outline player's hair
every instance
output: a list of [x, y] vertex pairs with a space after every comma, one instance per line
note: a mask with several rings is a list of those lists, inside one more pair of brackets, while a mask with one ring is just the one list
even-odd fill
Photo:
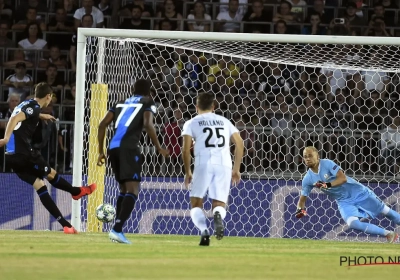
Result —
[[307, 149], [312, 150], [312, 151], [317, 153], [318, 155], [319, 151], [317, 150], [318, 149], [313, 146], [307, 146], [307, 148], [306, 146], [304, 150]]
[[215, 97], [213, 93], [209, 92], [203, 92], [199, 94], [197, 98], [197, 105], [200, 110], [204, 111], [212, 109], [212, 107], [214, 104]]
[[38, 84], [37, 84], [35, 88], [35, 97], [41, 99], [41, 98], [45, 98], [48, 94], [52, 94], [53, 91], [49, 84], [42, 82]]
[[151, 84], [148, 80], [144, 79], [139, 79], [135, 82], [133, 92], [135, 94], [146, 96], [149, 96], [151, 92]]

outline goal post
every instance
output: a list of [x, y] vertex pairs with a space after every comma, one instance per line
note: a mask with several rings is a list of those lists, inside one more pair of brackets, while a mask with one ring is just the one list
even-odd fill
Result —
[[[94, 216], [95, 207], [104, 202], [115, 204], [119, 191], [109, 165], [102, 169], [96, 166], [97, 154], [97, 125], [111, 104], [130, 95], [133, 82], [142, 77], [152, 81], [158, 107], [156, 125], [159, 137], [176, 157], [164, 161], [155, 151], [144, 133], [140, 143], [144, 156], [142, 190], [134, 212], [126, 227], [126, 231], [133, 233], [197, 234], [190, 221], [188, 194], [182, 183], [182, 165], [179, 154], [179, 128], [183, 123], [173, 120], [190, 118], [193, 113], [193, 103], [198, 92], [209, 89], [216, 93], [219, 104], [218, 112], [229, 118], [238, 126], [245, 141], [246, 152], [243, 170], [244, 179], [240, 187], [231, 190], [227, 220], [228, 235], [241, 236], [343, 239], [353, 238], [366, 241], [367, 236], [349, 231], [341, 219], [335, 203], [316, 191], [312, 192], [307, 221], [293, 221], [292, 216], [301, 186], [301, 178], [305, 171], [300, 154], [305, 145], [315, 144], [324, 156], [338, 162], [348, 175], [356, 178], [375, 190], [380, 197], [395, 208], [399, 201], [398, 184], [391, 168], [376, 171], [377, 157], [383, 156], [381, 142], [382, 131], [400, 112], [393, 93], [399, 90], [400, 56], [400, 39], [393, 37], [372, 37], [227, 33], [79, 28], [78, 32], [73, 170], [73, 185], [78, 186], [93, 180], [100, 186], [95, 196], [72, 202], [72, 225], [83, 231], [100, 231], [109, 229], [109, 225], [98, 223]], [[342, 90], [352, 102], [339, 118], [330, 104], [338, 101]], [[377, 113], [365, 112], [368, 96], [379, 91], [379, 98], [384, 98], [383, 110], [375, 99], [369, 109], [379, 109]], [[371, 118], [379, 117], [381, 113], [385, 115], [375, 129], [370, 126]], [[247, 84], [254, 91], [248, 94], [241, 91]], [[106, 145], [113, 131], [107, 130]], [[208, 215], [210, 206], [208, 201], [205, 207]], [[381, 225], [391, 226], [385, 219]], [[187, 68], [190, 59], [193, 68]]]
[[108, 86], [105, 84], [91, 84], [91, 93], [97, 97], [92, 99], [91, 98], [90, 107], [89, 132], [90, 132], [88, 141], [89, 145], [88, 156], [88, 175], [87, 180], [90, 185], [93, 182], [97, 184], [97, 188], [94, 194], [88, 198], [87, 207], [87, 217], [88, 221], [87, 226], [88, 231], [95, 232], [102, 231], [102, 223], [96, 217], [96, 209], [98, 205], [98, 202], [103, 200], [105, 184], [105, 178], [106, 170], [105, 166], [97, 166], [98, 152], [99, 148], [97, 140], [98, 127], [102, 118], [107, 110], [108, 92]]

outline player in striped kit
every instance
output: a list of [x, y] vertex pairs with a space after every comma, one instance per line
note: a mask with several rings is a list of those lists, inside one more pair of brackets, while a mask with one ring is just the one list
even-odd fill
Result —
[[109, 238], [114, 242], [126, 244], [132, 244], [125, 236], [123, 232], [123, 227], [126, 221], [130, 218], [139, 194], [142, 168], [143, 163], [141, 149], [139, 144], [143, 128], [159, 153], [165, 157], [169, 157], [169, 151], [162, 148], [158, 140], [154, 125], [153, 116], [157, 111], [157, 109], [151, 95], [151, 85], [149, 81], [145, 79], [139, 79], [134, 83], [133, 95], [125, 100], [119, 101], [114, 107], [110, 108], [99, 125], [98, 136], [98, 144], [99, 149], [98, 164], [100, 166], [104, 164], [106, 159], [106, 155], [103, 149], [107, 126], [114, 122], [114, 135], [110, 142], [107, 152], [112, 169], [116, 180], [120, 186], [120, 193], [117, 200], [117, 214], [114, 226], [109, 234]]

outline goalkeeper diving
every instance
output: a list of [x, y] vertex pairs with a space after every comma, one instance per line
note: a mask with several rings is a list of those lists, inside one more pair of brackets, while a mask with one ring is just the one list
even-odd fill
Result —
[[356, 180], [345, 175], [341, 168], [334, 162], [328, 159], [320, 159], [317, 148], [311, 146], [304, 149], [303, 154], [303, 158], [305, 165], [309, 168], [302, 181], [302, 189], [300, 198], [297, 205], [296, 218], [301, 218], [307, 214], [305, 207], [307, 198], [314, 187], [319, 189], [329, 197], [336, 200], [341, 216], [350, 228], [370, 234], [382, 236], [386, 237], [389, 243], [394, 243], [398, 238], [398, 234], [370, 223], [360, 221], [360, 218], [375, 218], [381, 213], [396, 224], [400, 226], [400, 214], [388, 207], [384, 202], [379, 199], [373, 191]]

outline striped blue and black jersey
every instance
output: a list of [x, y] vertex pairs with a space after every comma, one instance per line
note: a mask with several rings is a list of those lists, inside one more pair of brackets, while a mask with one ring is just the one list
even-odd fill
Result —
[[23, 154], [30, 155], [32, 151], [32, 145], [31, 147], [32, 139], [33, 135], [36, 129], [40, 119], [39, 117], [41, 109], [38, 103], [33, 99], [24, 101], [15, 108], [11, 116], [12, 117], [22, 112], [25, 114], [26, 118], [25, 120], [17, 124], [6, 146], [6, 152], [10, 154]]
[[110, 142], [109, 149], [120, 148], [133, 148], [138, 147], [140, 139], [142, 134], [144, 113], [146, 111], [151, 111], [154, 115], [156, 112], [156, 107], [154, 101], [148, 96], [143, 96], [135, 95], [123, 101], [119, 102], [108, 111], [114, 112], [114, 135]]

